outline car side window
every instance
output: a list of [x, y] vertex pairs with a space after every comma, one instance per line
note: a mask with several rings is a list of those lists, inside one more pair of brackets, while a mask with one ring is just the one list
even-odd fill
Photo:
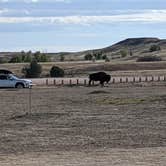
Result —
[[0, 75], [0, 80], [7, 80], [7, 76], [5, 75]]

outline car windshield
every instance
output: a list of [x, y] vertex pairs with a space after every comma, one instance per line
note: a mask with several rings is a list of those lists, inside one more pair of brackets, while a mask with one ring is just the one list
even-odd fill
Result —
[[19, 79], [17, 76], [13, 75], [9, 75], [9, 78], [17, 80], [18, 79]]

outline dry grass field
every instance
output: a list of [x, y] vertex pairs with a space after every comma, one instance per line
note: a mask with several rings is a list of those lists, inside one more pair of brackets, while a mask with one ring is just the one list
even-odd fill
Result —
[[[0, 95], [0, 166], [109, 166], [113, 165], [120, 166], [165, 166], [166, 160], [166, 83], [145, 84], [139, 83], [135, 84], [108, 85], [110, 86], [102, 88], [100, 86], [88, 87], [79, 86], [67, 87], [36, 87], [31, 90], [27, 90], [0, 89]], [[31, 91], [31, 110], [29, 106], [30, 97], [28, 97]]]
[[[55, 65], [60, 67], [64, 69], [65, 71], [65, 76], [68, 77], [72, 76], [77, 77], [84, 77], [88, 75], [90, 73], [97, 71], [106, 71], [113, 75], [123, 76], [138, 75], [166, 75], [166, 61], [156, 62], [143, 62], [123, 61], [114, 61], [108, 62], [99, 61], [94, 62], [84, 61], [71, 62], [73, 61], [69, 62], [57, 62], [41, 63], [43, 71], [41, 76], [43, 77], [47, 77], [52, 66]], [[0, 67], [2, 69], [6, 69], [10, 70], [14, 73], [19, 76], [23, 75], [21, 72], [22, 68], [29, 64], [23, 63], [15, 63], [17, 64], [10, 63], [12, 64], [9, 63], [5, 64], [1, 64]]]

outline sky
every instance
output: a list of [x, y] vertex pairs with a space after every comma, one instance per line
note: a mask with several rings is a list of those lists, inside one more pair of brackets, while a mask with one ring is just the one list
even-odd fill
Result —
[[166, 39], [166, 5], [165, 0], [0, 0], [0, 52], [5, 51], [29, 51], [27, 50], [46, 52], [56, 52], [79, 51], [106, 47], [116, 43], [127, 38], [146, 37], [156, 37], [162, 39]]

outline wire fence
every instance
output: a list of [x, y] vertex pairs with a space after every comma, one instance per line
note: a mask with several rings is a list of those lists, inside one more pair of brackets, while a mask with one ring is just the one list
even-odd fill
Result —
[[57, 94], [55, 94], [56, 92], [56, 88], [31, 88], [27, 89], [0, 89], [0, 120], [8, 120], [9, 116], [11, 118], [19, 117], [18, 118], [22, 115], [28, 115], [46, 112], [52, 111], [56, 108], [57, 102], [53, 102], [53, 97], [54, 99]]
[[[83, 86], [75, 86], [71, 87], [63, 86], [51, 86], [35, 87], [31, 89], [0, 89], [0, 141], [0, 153], [7, 154], [21, 152], [20, 154], [24, 154], [27, 152], [51, 152], [55, 151], [59, 153], [60, 150], [72, 151], [76, 150], [77, 152], [83, 149], [87, 151], [102, 148], [130, 148], [155, 147], [162, 147], [165, 143], [165, 135], [163, 135], [165, 128], [165, 121], [164, 117], [165, 105], [165, 92], [161, 94], [166, 87], [158, 88], [153, 92], [153, 88], [149, 87], [144, 87], [136, 88], [129, 85], [127, 88], [114, 88], [114, 86], [110, 86], [105, 88], [98, 86], [87, 87]], [[155, 77], [153, 81], [164, 80], [165, 77]], [[152, 78], [148, 77], [143, 80], [152, 81]], [[126, 78], [122, 78], [121, 82], [126, 81]], [[138, 76], [134, 81], [140, 81]], [[151, 132], [154, 134], [152, 138]]]
[[[87, 78], [44, 78], [40, 79], [33, 79], [33, 83], [37, 85], [44, 85], [48, 86], [55, 85], [53, 86], [64, 85], [82, 85], [87, 86], [89, 83], [89, 79]], [[127, 77], [125, 76], [121, 77], [117, 76], [113, 76], [112, 78], [111, 76], [110, 84], [123, 83], [128, 83], [145, 82], [155, 82], [166, 81], [166, 76], [131, 76]], [[98, 82], [93, 82], [93, 86], [94, 85], [98, 84]]]
[[[18, 115], [23, 114], [28, 114], [35, 113], [39, 111], [41, 112], [45, 112], [47, 110], [54, 110], [59, 105], [60, 110], [66, 102], [64, 98], [65, 94], [64, 94], [59, 97], [60, 94], [57, 94], [57, 89], [61, 86], [80, 86], [84, 87], [84, 86], [88, 87], [88, 78], [59, 78], [55, 79], [53, 78], [47, 79], [49, 78], [42, 79], [33, 79], [33, 81], [36, 85], [36, 87], [31, 89], [0, 89], [0, 118], [4, 119], [9, 116], [13, 117], [18, 114]], [[166, 81], [166, 76], [146, 76], [138, 77], [140, 76], [137, 76], [133, 77], [112, 77], [110, 83], [110, 88], [112, 84], [121, 84], [145, 82], [162, 82]], [[98, 82], [94, 82], [91, 86], [100, 84]], [[64, 88], [59, 88], [62, 89]], [[69, 92], [64, 92], [67, 93]], [[54, 99], [56, 98], [57, 100]]]

